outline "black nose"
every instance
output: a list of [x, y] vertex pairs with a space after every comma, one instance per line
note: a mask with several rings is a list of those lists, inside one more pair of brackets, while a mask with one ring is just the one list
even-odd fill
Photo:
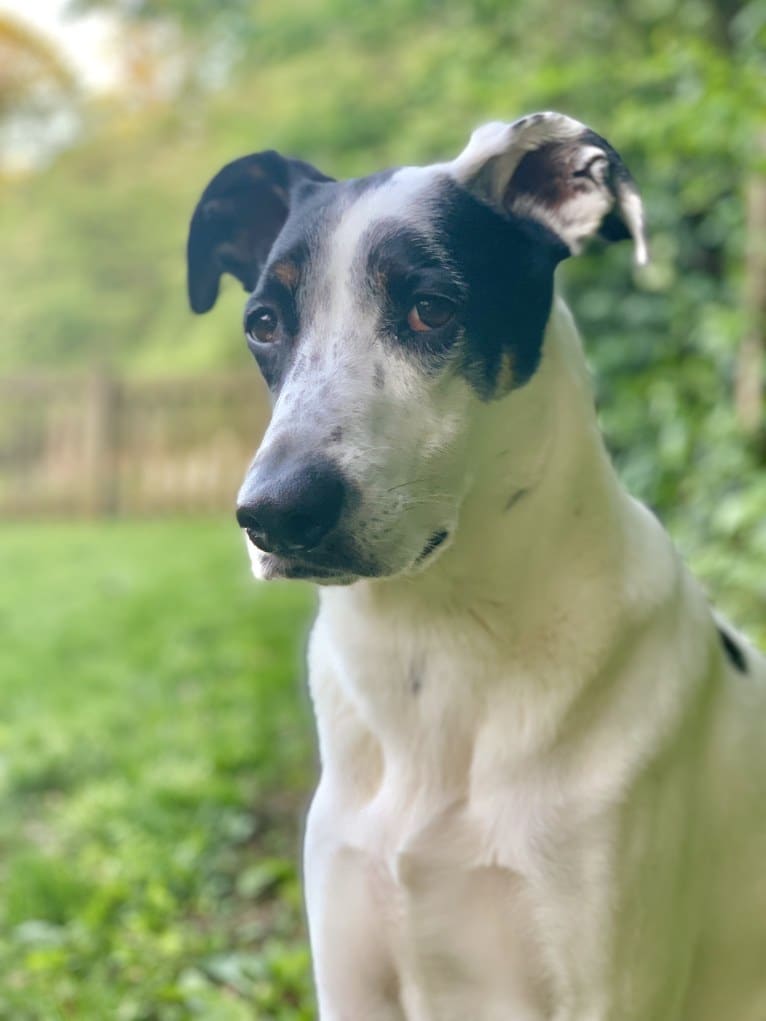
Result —
[[280, 465], [272, 468], [266, 463], [259, 466], [257, 460], [240, 493], [240, 500], [237, 510], [237, 520], [253, 542], [263, 551], [286, 555], [310, 551], [316, 547], [338, 522], [343, 508], [346, 490], [343, 477], [335, 465], [328, 461], [317, 460], [297, 466]]

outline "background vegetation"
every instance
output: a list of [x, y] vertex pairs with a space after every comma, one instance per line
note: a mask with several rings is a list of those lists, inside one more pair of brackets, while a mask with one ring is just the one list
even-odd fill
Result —
[[312, 598], [303, 586], [255, 588], [247, 572], [237, 531], [216, 521], [177, 522], [6, 528], [0, 535], [4, 581], [0, 589], [2, 707], [0, 801], [0, 1020], [8, 1021], [176, 1021], [246, 1021], [253, 1018], [298, 1021], [311, 1019], [307, 953], [297, 877], [299, 819], [303, 816], [313, 766], [308, 709], [299, 684], [302, 671], [296, 633], [303, 631]]
[[[91, 93], [56, 48], [0, 17], [0, 304], [3, 314], [0, 373], [37, 368], [63, 372], [100, 363], [137, 376], [236, 367], [253, 374], [238, 330], [243, 293], [230, 281], [215, 315], [193, 319], [185, 306], [182, 255], [188, 216], [205, 182], [227, 159], [272, 146], [341, 176], [456, 154], [478, 121], [554, 107], [585, 121], [616, 144], [642, 188], [649, 218], [653, 265], [636, 275], [626, 245], [571, 261], [560, 280], [585, 335], [608, 441], [628, 486], [659, 512], [715, 598], [750, 633], [766, 642], [766, 441], [763, 391], [766, 308], [766, 0], [592, 0], [566, 6], [552, 0], [383, 0], [365, 5], [345, 0], [78, 0], [72, 11], [101, 10], [113, 20], [118, 77], [111, 92]], [[305, 1018], [310, 1013], [295, 873], [297, 826], [311, 771], [310, 729], [296, 679], [310, 597], [301, 587], [261, 591], [246, 583], [235, 533], [215, 523], [4, 526], [1, 533], [0, 641], [3, 885], [0, 1019]]]

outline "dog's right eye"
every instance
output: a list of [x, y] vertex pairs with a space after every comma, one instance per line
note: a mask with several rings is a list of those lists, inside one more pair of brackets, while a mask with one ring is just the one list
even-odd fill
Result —
[[448, 299], [438, 295], [424, 294], [418, 296], [408, 314], [407, 324], [413, 332], [421, 333], [437, 329], [444, 326], [453, 319], [456, 311], [454, 303]]
[[278, 317], [274, 311], [265, 307], [258, 307], [248, 313], [245, 323], [245, 331], [248, 338], [263, 344], [271, 343], [274, 339], [278, 324]]

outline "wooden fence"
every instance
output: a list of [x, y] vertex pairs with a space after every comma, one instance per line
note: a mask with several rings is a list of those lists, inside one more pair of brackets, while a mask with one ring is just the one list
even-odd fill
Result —
[[121, 379], [103, 372], [84, 376], [31, 376], [0, 379], [0, 517], [13, 518], [34, 516], [63, 517], [181, 513], [233, 508], [240, 482], [258, 444], [268, 416], [267, 400], [255, 374], [151, 380]]

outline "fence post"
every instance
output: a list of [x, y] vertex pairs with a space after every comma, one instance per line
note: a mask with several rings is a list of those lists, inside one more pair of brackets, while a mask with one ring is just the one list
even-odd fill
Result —
[[86, 405], [86, 440], [88, 456], [87, 512], [94, 516], [116, 516], [120, 508], [119, 463], [119, 437], [121, 389], [118, 379], [102, 368], [93, 373], [88, 379]]

